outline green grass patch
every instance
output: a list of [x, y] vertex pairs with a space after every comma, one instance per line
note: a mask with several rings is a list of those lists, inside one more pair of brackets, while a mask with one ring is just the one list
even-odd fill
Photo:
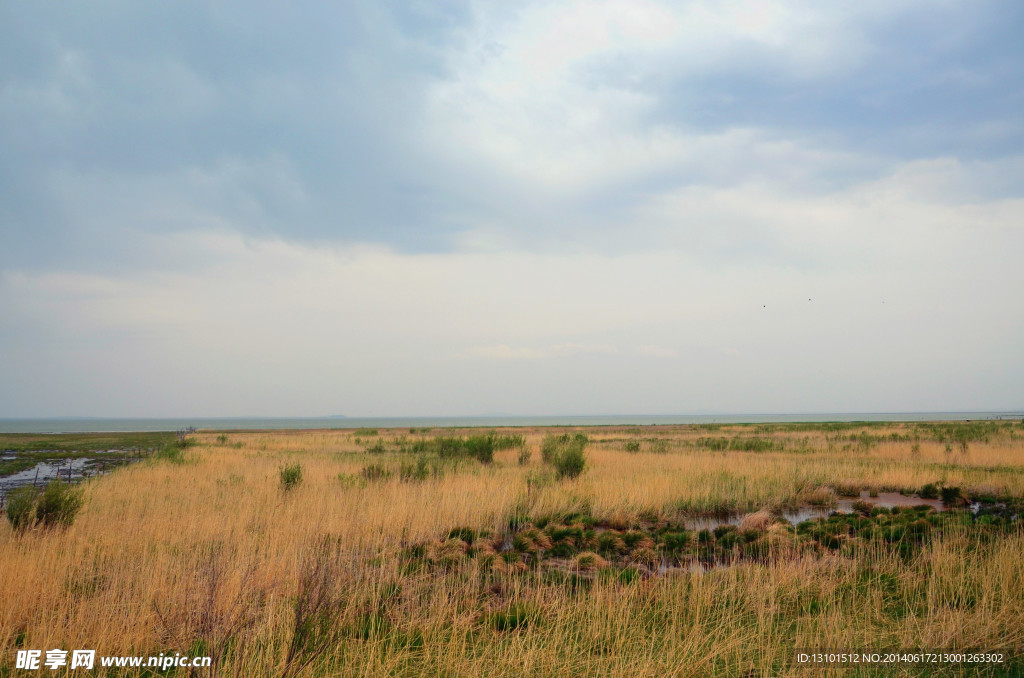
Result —
[[34, 434], [4, 433], [0, 434], [0, 450], [16, 452], [60, 452], [65, 453], [78, 452], [82, 453], [112, 450], [129, 450], [133, 449], [156, 450], [175, 440], [177, 435], [173, 432], [145, 432], [143, 433], [89, 433], [67, 434]]

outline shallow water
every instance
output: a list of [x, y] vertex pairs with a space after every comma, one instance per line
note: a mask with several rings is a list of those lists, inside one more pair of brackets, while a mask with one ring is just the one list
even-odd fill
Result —
[[70, 418], [0, 419], [0, 432], [27, 433], [138, 431], [174, 431], [191, 427], [214, 430], [378, 428], [540, 426], [569, 425], [573, 426], [762, 423], [827, 422], [869, 421], [874, 422], [1011, 420], [1024, 418], [1023, 411], [986, 411], [978, 412], [838, 413], [738, 414], [620, 415], [599, 415], [518, 416], [508, 415], [437, 417], [348, 417], [342, 416], [298, 418], [267, 417], [207, 418]]
[[[939, 499], [926, 499], [915, 496], [908, 496], [893, 492], [884, 492], [872, 498], [867, 491], [863, 491], [859, 498], [840, 498], [835, 505], [830, 507], [818, 507], [805, 505], [795, 510], [781, 512], [781, 517], [794, 526], [801, 522], [817, 518], [826, 518], [835, 512], [850, 513], [854, 511], [853, 506], [856, 501], [863, 501], [878, 507], [887, 508], [927, 505], [939, 511], [947, 510]], [[724, 517], [703, 517], [691, 518], [684, 521], [685, 528], [692, 530], [713, 530], [718, 527], [726, 525], [739, 526], [748, 514], [735, 514]]]
[[[852, 513], [854, 502], [863, 501], [880, 508], [908, 507], [926, 505], [938, 511], [944, 511], [948, 509], [939, 499], [926, 499], [916, 496], [908, 496], [894, 492], [883, 492], [872, 498], [868, 491], [862, 491], [859, 498], [846, 497], [839, 499], [835, 506], [825, 508], [806, 505], [795, 510], [782, 512], [781, 517], [794, 526], [804, 521], [819, 518], [827, 518], [834, 513]], [[694, 561], [681, 563], [670, 559], [664, 559], [655, 571], [660, 575], [679, 573], [695, 573], [700, 574], [727, 566], [731, 563]], [[744, 513], [725, 517], [708, 517], [694, 518], [684, 521], [685, 528], [693, 530], [713, 530], [718, 527], [726, 525], [739, 526], [748, 514]], [[972, 503], [969, 508], [976, 514], [981, 507], [979, 503]]]
[[[96, 451], [97, 457], [63, 459], [42, 461], [27, 470], [0, 477], [0, 502], [8, 492], [22, 486], [34, 484], [41, 487], [51, 480], [61, 480], [67, 482], [76, 482], [88, 477], [102, 474], [117, 467], [139, 460], [131, 458], [125, 450]], [[8, 461], [17, 460], [19, 456], [4, 456], [3, 460]]]
[[18, 487], [31, 484], [43, 485], [51, 480], [58, 479], [68, 481], [73, 481], [82, 478], [92, 460], [87, 458], [74, 458], [55, 462], [51, 461], [37, 463], [35, 467], [0, 478], [0, 494], [5, 494], [9, 491]]
[[926, 499], [915, 496], [908, 496], [894, 492], [881, 493], [876, 497], [871, 497], [867, 491], [862, 491], [859, 498], [840, 498], [836, 505], [828, 508], [805, 506], [793, 511], [783, 512], [783, 516], [789, 523], [795, 525], [806, 520], [822, 517], [826, 518], [834, 512], [850, 513], [854, 511], [853, 504], [858, 501], [863, 501], [878, 507], [887, 508], [927, 505], [939, 511], [947, 510], [939, 499]]

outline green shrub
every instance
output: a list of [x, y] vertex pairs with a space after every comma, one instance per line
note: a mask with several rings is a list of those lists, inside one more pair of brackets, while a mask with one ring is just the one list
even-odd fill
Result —
[[488, 434], [482, 435], [470, 436], [464, 441], [463, 446], [467, 454], [486, 464], [492, 463], [495, 449], [496, 436], [493, 432]]
[[296, 463], [283, 466], [279, 469], [280, 482], [283, 490], [288, 491], [298, 486], [302, 482], [303, 472], [301, 464]]
[[586, 434], [578, 434], [573, 435], [565, 434], [558, 436], [546, 436], [542, 443], [542, 457], [544, 461], [554, 467], [559, 478], [574, 478], [580, 475], [585, 468], [585, 449], [589, 441]]
[[520, 448], [518, 455], [518, 463], [520, 466], [524, 466], [528, 465], [531, 459], [532, 455], [532, 450], [525, 446]]
[[451, 458], [464, 455], [463, 439], [455, 436], [440, 436], [434, 439], [434, 443], [438, 456], [442, 458]]
[[83, 501], [81, 488], [73, 487], [59, 480], [49, 481], [43, 492], [39, 495], [36, 507], [36, 519], [45, 526], [70, 526], [81, 508]]
[[521, 446], [524, 442], [521, 435], [509, 436], [500, 436], [492, 431], [485, 434], [478, 434], [464, 438], [456, 436], [440, 436], [429, 442], [425, 441], [418, 441], [413, 447], [413, 451], [426, 452], [432, 449], [441, 459], [452, 459], [466, 457], [472, 457], [485, 464], [489, 464], [493, 462], [495, 450]]
[[546, 435], [542, 442], [541, 449], [542, 461], [547, 464], [553, 464], [555, 459], [558, 454], [560, 447], [561, 436]]
[[379, 431], [377, 429], [367, 428], [360, 428], [355, 430], [354, 435], [357, 436], [375, 436], [379, 435]]
[[36, 521], [35, 506], [38, 492], [35, 487], [27, 485], [15, 489], [8, 493], [6, 500], [6, 516], [13, 529], [19, 532], [26, 530]]
[[573, 434], [565, 433], [557, 436], [553, 435], [547, 435], [542, 442], [541, 452], [544, 463], [553, 464], [557, 456], [567, 447], [573, 445], [584, 447], [589, 443], [589, 439], [586, 434], [580, 433]]
[[640, 440], [628, 440], [624, 445], [624, 449], [628, 452], [639, 452], [641, 445]]
[[367, 464], [361, 471], [361, 476], [365, 479], [369, 481], [385, 480], [391, 477], [392, 473], [385, 467], [379, 464]]
[[753, 437], [753, 438], [736, 437], [731, 440], [729, 444], [729, 449], [734, 451], [757, 452], [765, 452], [780, 449], [784, 446], [783, 442], [770, 439]]
[[935, 499], [939, 497], [939, 490], [936, 484], [932, 483], [929, 483], [922, 487], [920, 493], [920, 497], [926, 499]]
[[219, 434], [216, 439], [219, 444], [226, 444], [228, 441], [228, 436], [225, 434]]
[[559, 478], [574, 478], [581, 475], [585, 468], [585, 461], [584, 446], [580, 445], [574, 445], [565, 449], [554, 462], [555, 467]]
[[419, 456], [414, 463], [403, 463], [399, 470], [399, 477], [402, 482], [420, 482], [425, 480], [433, 474], [440, 475], [440, 469], [436, 467], [432, 469], [431, 468], [428, 458], [424, 456]]
[[185, 462], [184, 451], [187, 447], [191, 446], [187, 440], [183, 440], [170, 443], [159, 449], [154, 456], [158, 461], [163, 461], [175, 464], [182, 464]]

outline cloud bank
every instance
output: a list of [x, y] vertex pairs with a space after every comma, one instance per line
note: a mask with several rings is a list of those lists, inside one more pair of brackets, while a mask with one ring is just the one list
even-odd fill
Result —
[[1024, 57], [1018, 36], [1024, 11], [1009, 2], [863, 2], [847, 9], [796, 2], [636, 3], [299, 3], [259, 11], [242, 4], [21, 4], [3, 8], [0, 38], [0, 416], [388, 415], [938, 410], [1024, 407], [1024, 280], [1019, 254], [1024, 251]]

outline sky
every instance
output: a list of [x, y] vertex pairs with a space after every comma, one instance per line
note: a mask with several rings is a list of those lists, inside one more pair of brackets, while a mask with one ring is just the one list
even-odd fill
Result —
[[407, 416], [973, 411], [1024, 409], [1024, 4], [1011, 0], [714, 1], [466, 2], [20, 2], [0, 2], [0, 418], [64, 416]]

